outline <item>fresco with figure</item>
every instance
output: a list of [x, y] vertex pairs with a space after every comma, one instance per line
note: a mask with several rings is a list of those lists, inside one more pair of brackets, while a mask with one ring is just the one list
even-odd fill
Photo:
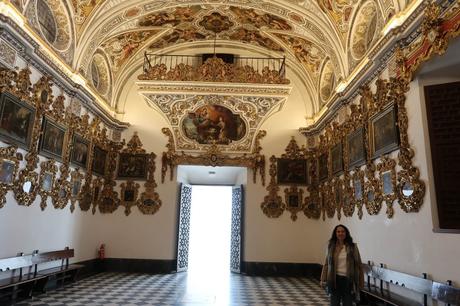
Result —
[[246, 126], [240, 115], [233, 114], [228, 108], [220, 105], [213, 104], [202, 106], [195, 111], [188, 113], [186, 117], [183, 120], [181, 125], [184, 133], [187, 138], [194, 140], [201, 144], [228, 144], [233, 141], [237, 141], [242, 139], [246, 133]]

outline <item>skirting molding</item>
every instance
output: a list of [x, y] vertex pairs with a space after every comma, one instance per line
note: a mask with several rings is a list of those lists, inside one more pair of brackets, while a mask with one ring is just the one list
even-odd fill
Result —
[[[133, 259], [117, 258], [106, 258], [102, 260], [96, 259], [80, 262], [77, 264], [82, 264], [86, 267], [79, 273], [79, 278], [85, 278], [101, 272], [115, 272], [138, 273], [163, 274], [176, 272], [176, 260]], [[288, 263], [266, 262], [242, 262], [241, 269], [242, 274], [253, 276], [298, 276], [313, 277], [319, 280], [322, 265], [313, 263]]]

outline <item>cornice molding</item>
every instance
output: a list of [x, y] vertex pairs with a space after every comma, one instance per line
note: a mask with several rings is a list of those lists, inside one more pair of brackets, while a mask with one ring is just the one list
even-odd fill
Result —
[[16, 49], [17, 55], [44, 75], [48, 75], [53, 77], [53, 82], [68, 95], [77, 99], [92, 113], [100, 118], [103, 123], [110, 129], [119, 130], [126, 129], [130, 124], [120, 121], [107, 112], [102, 106], [97, 103], [91, 93], [81, 86], [73, 81], [67, 74], [63, 72], [63, 68], [40, 50], [40, 45], [13, 21], [10, 18], [0, 15], [0, 37]]

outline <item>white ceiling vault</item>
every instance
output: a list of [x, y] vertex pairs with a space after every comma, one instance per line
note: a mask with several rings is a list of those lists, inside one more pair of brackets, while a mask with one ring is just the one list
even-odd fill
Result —
[[[12, 4], [25, 16], [31, 26], [65, 62], [87, 79], [88, 84], [94, 88], [112, 108], [120, 111], [120, 96], [129, 79], [141, 73], [144, 51], [160, 54], [173, 53], [201, 54], [206, 47], [210, 53], [215, 40], [222, 49], [240, 55], [255, 55], [287, 58], [288, 76], [297, 78], [308, 94], [305, 98], [306, 109], [314, 114], [320, 111], [321, 107], [331, 99], [339, 82], [348, 78], [384, 34], [383, 30], [390, 20], [414, 3], [421, 4], [416, 0], [230, 0], [214, 1], [168, 0], [11, 0]], [[55, 28], [50, 30], [43, 25], [43, 15], [53, 16]]]

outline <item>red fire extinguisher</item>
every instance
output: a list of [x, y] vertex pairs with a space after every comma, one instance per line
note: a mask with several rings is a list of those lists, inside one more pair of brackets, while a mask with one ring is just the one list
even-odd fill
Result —
[[99, 259], [104, 259], [105, 257], [105, 244], [101, 244], [101, 245], [98, 251]]

